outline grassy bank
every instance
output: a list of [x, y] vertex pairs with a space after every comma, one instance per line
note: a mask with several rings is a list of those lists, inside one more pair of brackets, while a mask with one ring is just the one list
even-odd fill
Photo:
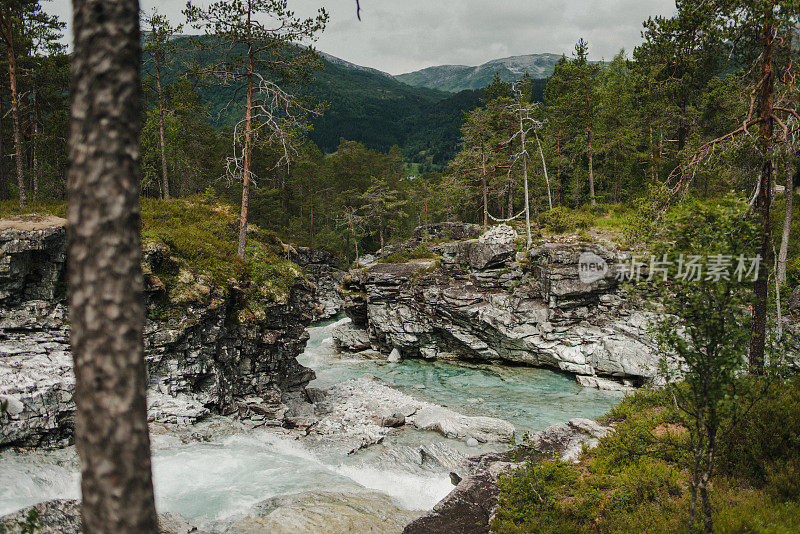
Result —
[[[626, 398], [604, 420], [616, 428], [593, 451], [585, 451], [578, 463], [569, 464], [554, 460], [536, 464], [531, 463], [501, 482], [501, 510], [493, 525], [497, 533], [672, 533], [689, 532], [689, 481], [688, 424], [666, 393], [645, 391]], [[740, 380], [726, 412], [715, 464], [716, 468], [710, 489], [714, 511], [715, 533], [800, 533], [800, 378], [768, 384], [750, 379]]]
[[[248, 230], [248, 242], [246, 258], [241, 261], [237, 256], [238, 234], [238, 218], [235, 209], [212, 198], [197, 198], [185, 200], [179, 199], [162, 200], [141, 198], [142, 241], [144, 252], [144, 271], [149, 282], [163, 288], [163, 294], [151, 311], [157, 317], [167, 317], [192, 304], [211, 305], [233, 287], [241, 294], [241, 320], [258, 320], [263, 318], [264, 306], [274, 302], [284, 302], [288, 298], [290, 289], [302, 272], [298, 266], [284, 259], [283, 245], [274, 233], [252, 226]], [[66, 202], [35, 203], [21, 211], [16, 202], [0, 202], [0, 217], [27, 214], [50, 214], [64, 217], [66, 213]]]

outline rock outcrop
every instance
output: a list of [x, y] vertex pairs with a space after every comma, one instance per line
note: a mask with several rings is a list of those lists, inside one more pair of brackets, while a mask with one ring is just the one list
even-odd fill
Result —
[[[0, 517], [0, 531], [9, 534], [24, 534], [34, 532], [38, 534], [81, 534], [82, 526], [79, 500], [57, 499], [36, 504], [10, 514]], [[204, 534], [177, 514], [165, 513], [159, 515], [159, 534]]]
[[345, 448], [348, 454], [380, 442], [396, 427], [407, 426], [418, 429], [436, 432], [445, 437], [462, 441], [475, 440], [482, 443], [493, 442], [512, 442], [515, 430], [514, 426], [507, 422], [496, 418], [480, 416], [467, 416], [445, 407], [419, 400], [389, 387], [386, 383], [371, 375], [366, 375], [357, 379], [339, 383], [325, 393], [324, 397], [316, 404], [317, 419], [308, 432], [307, 439]]
[[[406, 263], [378, 263], [350, 272], [343, 283], [344, 309], [355, 327], [364, 329], [372, 350], [379, 350], [385, 354], [397, 350], [402, 357], [455, 358], [552, 367], [566, 372], [592, 377], [601, 375], [638, 385], [656, 377], [658, 360], [652, 353], [646, 331], [654, 315], [632, 306], [621, 292], [618, 277], [627, 256], [596, 244], [575, 245], [545, 244], [525, 253], [517, 251], [513, 231], [507, 227], [500, 227], [478, 238], [429, 245], [439, 256], [428, 260], [412, 260]], [[343, 331], [333, 337], [342, 350], [362, 351], [364, 335]], [[600, 271], [581, 275], [579, 269], [586, 264], [588, 257]]]
[[366, 490], [358, 493], [318, 491], [275, 497], [259, 503], [249, 512], [248, 517], [235, 521], [222, 532], [226, 534], [313, 534], [323, 532], [327, 534], [347, 534], [355, 532], [399, 532], [407, 522], [419, 516], [419, 512], [401, 509], [386, 495]]
[[497, 485], [498, 479], [522, 466], [525, 461], [536, 462], [556, 457], [564, 461], [576, 461], [584, 447], [593, 448], [611, 429], [588, 419], [573, 419], [566, 423], [560, 423], [549, 427], [533, 436], [530, 444], [513, 451], [486, 454], [468, 459], [460, 471], [451, 474], [451, 479], [458, 485], [427, 514], [408, 524], [404, 530], [403, 534], [433, 534], [445, 532], [457, 532], [461, 534], [488, 534], [491, 521], [498, 510], [500, 491]]
[[[163, 284], [153, 276], [147, 276], [150, 311], [144, 334], [149, 386], [149, 412], [151, 422], [189, 424], [211, 413], [238, 414], [258, 424], [281, 424], [290, 404], [305, 400], [304, 387], [315, 375], [296, 361], [307, 340], [305, 328], [313, 318], [314, 288], [301, 277], [296, 279], [284, 302], [267, 303], [261, 321], [243, 320], [238, 312], [241, 298], [234, 287], [219, 294], [208, 304], [186, 303], [179, 314], [158, 315], [157, 308], [162, 302]], [[64, 220], [50, 217], [24, 216], [0, 221], [0, 446], [62, 446], [70, 442], [74, 417], [72, 360], [68, 345], [69, 328], [65, 302], [64, 272], [66, 236]], [[164, 253], [162, 249], [145, 250], [145, 260], [152, 265]]]
[[800, 285], [794, 289], [790, 295], [789, 300], [789, 307], [791, 311], [797, 314], [800, 314]]
[[303, 247], [292, 247], [289, 256], [290, 260], [302, 267], [306, 277], [316, 286], [315, 298], [316, 302], [315, 313], [315, 319], [322, 320], [332, 318], [341, 312], [343, 301], [339, 293], [339, 289], [346, 274], [339, 262], [332, 254], [324, 251]]

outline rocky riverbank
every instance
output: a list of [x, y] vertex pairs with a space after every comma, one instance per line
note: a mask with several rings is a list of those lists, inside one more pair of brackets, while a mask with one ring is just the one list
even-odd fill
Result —
[[[282, 424], [294, 408], [307, 403], [305, 387], [315, 374], [299, 364], [295, 358], [304, 348], [307, 337], [305, 330], [315, 315], [314, 287], [299, 272], [284, 299], [263, 304], [257, 319], [241, 314], [242, 296], [234, 283], [223, 289], [211, 289], [203, 275], [190, 272], [164, 247], [147, 245], [144, 254], [149, 312], [145, 332], [145, 343], [149, 389], [149, 414], [151, 422], [169, 424], [193, 423], [211, 413], [235, 414], [256, 424]], [[69, 331], [64, 282], [66, 235], [66, 220], [41, 216], [22, 216], [0, 221], [0, 400], [6, 408], [0, 416], [0, 446], [63, 446], [70, 442], [74, 418], [72, 360], [68, 343]], [[179, 291], [170, 294], [154, 271], [167, 264], [176, 267]], [[171, 313], [164, 313], [165, 306], [173, 306]]]
[[[344, 308], [353, 323], [334, 335], [340, 351], [371, 354], [378, 351], [392, 358], [451, 358], [550, 367], [576, 375], [587, 386], [623, 389], [657, 380], [658, 362], [646, 332], [654, 315], [627, 298], [617, 278], [629, 255], [600, 244], [544, 244], [526, 252], [518, 244], [514, 230], [503, 225], [477, 237], [478, 227], [451, 223], [445, 228], [434, 227], [426, 232], [448, 240], [423, 244], [419, 230], [418, 237], [405, 245], [407, 251], [425, 245], [433, 257], [390, 263], [385, 260], [349, 271], [343, 285]], [[584, 282], [578, 273], [582, 255], [590, 254], [606, 268], [597, 278]], [[452, 236], [467, 237], [453, 241]]]
[[491, 521], [498, 510], [500, 490], [497, 485], [499, 478], [519, 468], [527, 461], [539, 461], [556, 457], [564, 461], [573, 461], [579, 457], [583, 449], [596, 447], [599, 439], [613, 430], [588, 419], [575, 418], [566, 423], [553, 425], [534, 435], [529, 444], [518, 449], [500, 453], [489, 453], [467, 459], [450, 477], [457, 486], [448, 496], [435, 506], [432, 511], [413, 521], [405, 527], [402, 534], [430, 534], [444, 532], [457, 532], [461, 534], [488, 534]]

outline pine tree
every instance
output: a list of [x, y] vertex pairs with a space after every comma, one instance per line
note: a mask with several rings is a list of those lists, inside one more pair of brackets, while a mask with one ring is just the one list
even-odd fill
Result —
[[257, 135], [264, 130], [268, 142], [281, 148], [285, 159], [290, 158], [292, 132], [296, 129], [304, 129], [303, 116], [317, 111], [277, 84], [275, 78], [288, 82], [296, 82], [306, 77], [318, 64], [318, 58], [312, 49], [299, 46], [303, 41], [313, 41], [326, 25], [329, 15], [321, 8], [316, 17], [301, 19], [288, 9], [286, 0], [220, 0], [203, 9], [189, 1], [184, 12], [189, 23], [215, 37], [213, 48], [226, 50], [223, 59], [206, 70], [207, 74], [246, 92], [244, 118], [234, 131], [234, 145], [242, 149], [229, 160], [229, 173], [241, 177], [243, 185], [239, 230], [238, 256], [243, 259], [245, 255], [250, 186], [254, 177], [252, 166], [252, 150]]
[[146, 29], [144, 41], [143, 52], [145, 58], [144, 66], [152, 65], [155, 71], [155, 78], [159, 123], [159, 139], [161, 158], [162, 186], [163, 198], [170, 198], [170, 193], [164, 130], [164, 98], [162, 84], [162, 71], [168, 66], [171, 61], [170, 55], [176, 50], [172, 40], [173, 35], [181, 31], [181, 26], [172, 26], [167, 18], [155, 8], [149, 14], [143, 14], [143, 25]]

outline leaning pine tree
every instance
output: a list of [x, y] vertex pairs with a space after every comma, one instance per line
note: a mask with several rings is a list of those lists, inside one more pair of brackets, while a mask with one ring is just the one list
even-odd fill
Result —
[[189, 1], [184, 12], [188, 22], [196, 28], [205, 30], [210, 38], [205, 42], [207, 46], [222, 52], [220, 60], [207, 68], [204, 73], [236, 88], [234, 94], [245, 91], [244, 118], [234, 129], [234, 156], [228, 160], [229, 173], [242, 179], [243, 188], [239, 228], [238, 255], [243, 260], [245, 256], [249, 193], [254, 176], [252, 160], [253, 145], [263, 131], [267, 144], [278, 147], [286, 161], [294, 150], [291, 143], [295, 131], [305, 128], [303, 118], [310, 113], [319, 114], [319, 108], [313, 108], [279, 86], [276, 80], [293, 83], [303, 80], [319, 65], [319, 59], [314, 50], [301, 44], [315, 39], [327, 24], [328, 16], [324, 9], [319, 9], [316, 17], [301, 19], [288, 9], [286, 0], [220, 0], [203, 9]]

